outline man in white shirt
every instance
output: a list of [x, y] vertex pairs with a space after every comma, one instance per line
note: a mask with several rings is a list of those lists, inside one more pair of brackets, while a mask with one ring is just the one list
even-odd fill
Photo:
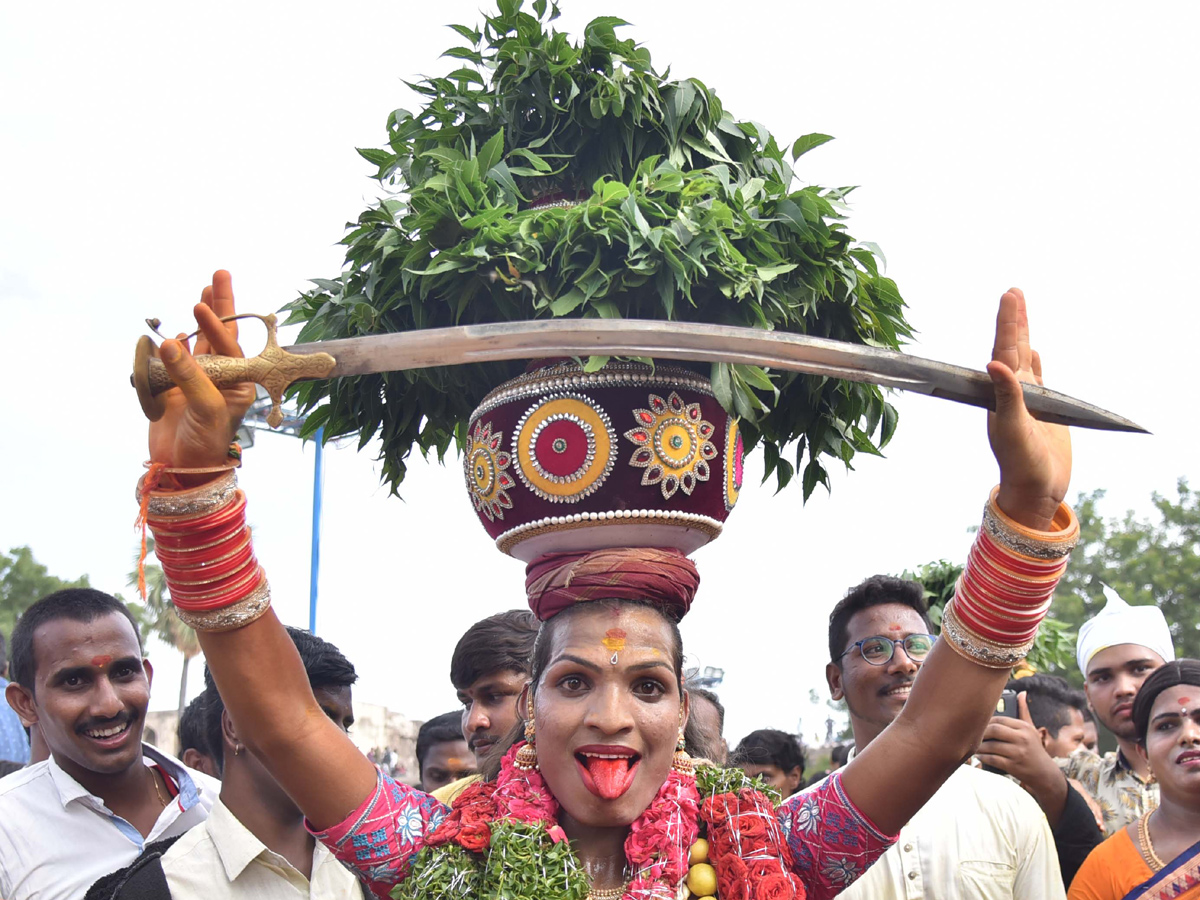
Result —
[[29, 607], [18, 622], [11, 638], [11, 680], [4, 696], [26, 726], [37, 725], [51, 756], [0, 781], [0, 896], [8, 900], [79, 900], [98, 877], [134, 860], [147, 842], [177, 835], [203, 821], [216, 798], [219, 784], [141, 742], [152, 677], [151, 663], [144, 659], [138, 631], [125, 605], [115, 598], [92, 589], [69, 589], [51, 594]]
[[[152, 848], [132, 866], [103, 879], [88, 894], [89, 900], [122, 900], [158, 898], [174, 900], [360, 900], [364, 895], [358, 878], [305, 829], [303, 814], [258, 760], [246, 750], [207, 670], [203, 709], [206, 744], [222, 774], [220, 795], [207, 820], [167, 846]], [[319, 706], [344, 731], [353, 724], [351, 685], [358, 679], [354, 668], [333, 645], [305, 631], [289, 627]]]
[[[1027, 898], [1062, 900], [1065, 896], [1053, 840], [1044, 813], [1027, 793], [1009, 779], [962, 765], [901, 831], [899, 840], [840, 897], [855, 900], [918, 900], [922, 898], [988, 900]], [[885, 576], [874, 576], [850, 591], [831, 613], [829, 630], [830, 658], [826, 673], [832, 697], [846, 701], [858, 751], [865, 747], [898, 716], [934, 639], [920, 585]]]

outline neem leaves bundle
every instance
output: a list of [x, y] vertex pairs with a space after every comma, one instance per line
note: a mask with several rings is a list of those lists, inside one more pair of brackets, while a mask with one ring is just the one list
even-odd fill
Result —
[[[843, 225], [847, 189], [799, 184], [790, 163], [830, 138], [805, 134], [786, 153], [761, 125], [735, 120], [709, 88], [696, 79], [672, 80], [652, 68], [649, 51], [615, 35], [621, 19], [595, 18], [578, 44], [551, 28], [558, 7], [538, 0], [525, 12], [522, 0], [500, 0], [498, 13], [486, 17], [481, 30], [451, 25], [467, 44], [444, 53], [464, 64], [447, 75], [409, 84], [426, 102], [416, 113], [398, 109], [389, 116], [387, 147], [359, 150], [390, 195], [348, 226], [346, 264], [339, 278], [314, 280], [315, 287], [288, 306], [291, 322], [303, 322], [301, 342], [436, 327], [556, 317], [667, 319], [783, 330], [890, 348], [911, 334], [896, 285], [880, 273], [878, 248], [854, 241]], [[767, 473], [783, 488], [799, 470], [805, 498], [828, 479], [822, 460], [832, 456], [848, 466], [856, 452], [878, 454], [895, 429], [896, 413], [876, 386], [716, 363], [709, 373], [718, 401], [740, 421], [747, 451], [762, 443]], [[519, 361], [426, 369], [308, 383], [297, 388], [309, 436], [323, 426], [325, 439], [357, 433], [362, 446], [379, 437], [384, 480], [396, 492], [413, 446], [442, 458], [452, 442], [462, 443], [469, 414], [488, 391], [525, 368]]]

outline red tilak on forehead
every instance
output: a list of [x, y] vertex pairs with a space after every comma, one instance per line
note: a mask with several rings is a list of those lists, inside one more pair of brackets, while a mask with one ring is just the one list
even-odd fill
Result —
[[112, 656], [108, 655], [100, 655], [92, 658], [91, 663], [92, 666], [98, 668], [102, 668], [112, 662]]
[[1184, 696], [1180, 696], [1177, 701], [1180, 706], [1186, 706], [1191, 702], [1191, 698]]
[[900, 624], [893, 622], [894, 623], [889, 623], [888, 628], [889, 631], [900, 631], [901, 629]]

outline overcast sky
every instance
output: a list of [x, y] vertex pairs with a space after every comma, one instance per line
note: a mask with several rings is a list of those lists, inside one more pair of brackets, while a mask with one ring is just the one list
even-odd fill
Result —
[[[850, 233], [882, 245], [920, 334], [913, 352], [981, 368], [988, 358], [997, 297], [1012, 284], [1025, 289], [1048, 384], [1129, 416], [1154, 431], [1153, 437], [1076, 432], [1075, 491], [1107, 488], [1106, 512], [1148, 511], [1150, 495], [1195, 472], [1196, 223], [1198, 217], [1196, 3], [741, 3], [566, 0], [561, 27], [577, 35], [593, 15], [621, 15], [661, 69], [704, 80], [737, 118], [759, 120], [785, 141], [815, 130], [838, 138], [803, 158], [797, 174], [808, 183], [857, 184]], [[458, 41], [445, 22], [479, 23], [475, 1], [346, 3], [9, 3], [0, 8], [0, 282], [1, 550], [26, 544], [58, 576], [88, 574], [97, 588], [123, 593], [135, 546], [133, 488], [146, 455], [145, 424], [127, 379], [133, 346], [147, 316], [161, 317], [166, 331], [190, 330], [189, 308], [216, 267], [232, 270], [241, 311], [273, 312], [310, 279], [338, 273], [342, 229], [378, 192], [355, 148], [382, 145], [388, 112], [417, 103], [401, 81], [457, 67], [437, 54]], [[693, 663], [724, 667], [729, 740], [764, 725], [823, 733], [824, 711], [806, 700], [814, 686], [823, 699], [827, 612], [848, 587], [868, 575], [964, 555], [995, 473], [981, 411], [899, 394], [900, 426], [885, 460], [863, 460], [855, 473], [833, 470], [833, 493], [801, 505], [799, 492], [746, 488], [723, 537], [697, 555], [704, 584], [683, 633]], [[424, 719], [455, 706], [447, 672], [453, 643], [472, 621], [523, 602], [522, 565], [497, 553], [475, 519], [455, 466], [412, 465], [402, 501], [386, 496], [371, 452], [329, 451], [318, 633], [339, 645], [363, 675], [357, 695]], [[284, 621], [307, 624], [312, 447], [267, 434], [247, 454], [243, 476], [258, 548]], [[178, 654], [156, 645], [155, 708], [173, 708], [178, 691]]]

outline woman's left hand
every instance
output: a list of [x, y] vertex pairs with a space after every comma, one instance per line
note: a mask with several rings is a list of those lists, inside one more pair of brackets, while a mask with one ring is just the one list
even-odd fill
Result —
[[1040, 356], [1031, 348], [1025, 298], [1019, 289], [1013, 287], [1002, 296], [998, 314], [992, 360], [986, 367], [996, 393], [996, 411], [988, 416], [989, 441], [1001, 472], [1000, 487], [996, 502], [1006, 514], [1027, 527], [1038, 530], [1049, 530], [1054, 516], [1068, 489], [1071, 471], [1071, 444], [1068, 427], [1042, 422], [1032, 417], [1026, 408], [1020, 382], [1043, 383]]

